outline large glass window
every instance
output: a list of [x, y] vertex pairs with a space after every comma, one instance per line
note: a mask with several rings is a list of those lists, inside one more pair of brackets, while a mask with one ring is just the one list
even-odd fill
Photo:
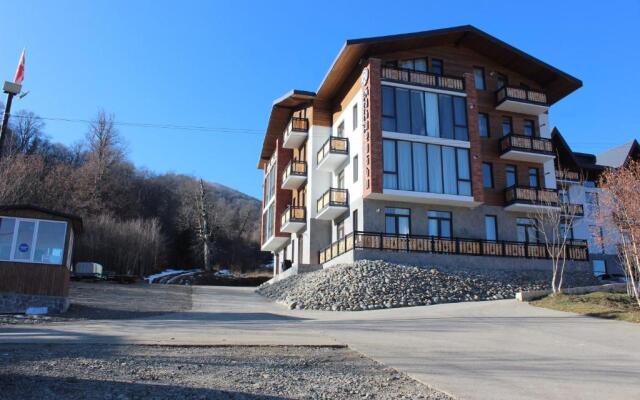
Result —
[[508, 85], [508, 81], [507, 77], [503, 74], [499, 73], [497, 73], [496, 78], [496, 83], [497, 89], [500, 89]]
[[478, 113], [479, 131], [480, 136], [483, 137], [488, 137], [490, 136], [489, 125], [489, 119], [488, 114], [484, 113]]
[[428, 211], [428, 232], [429, 236], [432, 236], [448, 238], [452, 237], [452, 232], [451, 213], [442, 211]]
[[537, 232], [535, 226], [534, 221], [529, 218], [517, 218], [516, 222], [517, 234], [517, 241], [527, 243], [537, 243]]
[[538, 188], [540, 187], [539, 182], [539, 176], [538, 169], [536, 168], [530, 168], [528, 169], [529, 183], [529, 187], [534, 188]]
[[486, 188], [493, 188], [493, 177], [492, 166], [490, 163], [484, 162], [482, 163], [483, 185]]
[[474, 78], [475, 86], [476, 90], [485, 90], [486, 88], [484, 72], [484, 68], [480, 67], [474, 67], [473, 71], [474, 73]]
[[468, 141], [466, 102], [465, 97], [447, 95], [387, 86], [382, 87], [382, 114], [383, 130], [387, 131], [453, 139]]
[[396, 142], [393, 140], [383, 140], [383, 171], [384, 169], [383, 184], [384, 188], [397, 189], [397, 177], [396, 154]]
[[535, 133], [535, 124], [533, 120], [524, 120], [523, 131], [523, 135], [531, 137], [536, 136]]
[[486, 240], [495, 241], [497, 240], [497, 217], [494, 215], [486, 215], [485, 218], [485, 238]]
[[599, 277], [606, 274], [607, 273], [605, 260], [592, 260], [592, 262], [593, 272], [594, 276]]
[[467, 196], [471, 195], [471, 187], [469, 153], [468, 149], [404, 141], [385, 139], [383, 143], [383, 165], [384, 171], [383, 188], [423, 192], [442, 193]]
[[388, 234], [393, 234], [410, 235], [410, 209], [402, 208], [396, 208], [386, 207], [385, 210], [385, 232]]
[[511, 117], [505, 117], [507, 116], [503, 117], [502, 118], [502, 132], [503, 136], [505, 136], [512, 133], [513, 132], [512, 125], [512, 121]]
[[442, 75], [443, 73], [443, 61], [440, 59], [431, 59], [431, 73], [435, 74], [436, 75]]
[[517, 182], [517, 173], [516, 166], [514, 165], [506, 165], [505, 170], [505, 177], [506, 187], [516, 186]]
[[5, 217], [0, 217], [0, 260], [53, 264], [62, 264], [63, 260], [67, 226], [66, 222], [36, 220]]

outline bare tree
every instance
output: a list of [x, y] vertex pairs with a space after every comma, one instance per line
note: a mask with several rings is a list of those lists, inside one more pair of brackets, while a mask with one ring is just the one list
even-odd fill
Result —
[[640, 163], [636, 161], [632, 161], [619, 168], [606, 170], [600, 177], [599, 185], [601, 189], [600, 206], [597, 211], [597, 219], [600, 227], [606, 228], [611, 234], [601, 238], [603, 244], [614, 244], [618, 246], [619, 257], [627, 275], [628, 291], [636, 300], [640, 307]]
[[210, 245], [215, 243], [217, 226], [216, 223], [217, 216], [215, 206], [209, 201], [204, 182], [201, 178], [199, 182], [198, 190], [195, 196], [195, 231], [198, 242], [201, 248], [205, 271], [212, 271], [211, 254], [211, 250]]
[[[529, 213], [529, 217], [533, 221], [535, 229], [544, 246], [545, 250], [551, 261], [552, 270], [551, 287], [554, 294], [562, 291], [564, 276], [568, 253], [573, 243], [572, 233], [575, 220], [578, 213], [578, 205], [560, 202], [556, 192], [544, 192], [538, 196], [538, 200], [540, 207], [536, 207], [535, 210]], [[558, 169], [565, 176], [568, 171]], [[578, 184], [583, 181], [580, 178]]]
[[45, 124], [37, 115], [32, 112], [22, 110], [11, 116], [12, 123], [10, 127], [10, 133], [7, 142], [7, 150], [9, 154], [15, 154], [19, 153], [26, 154], [33, 154], [37, 151], [39, 146], [43, 143], [44, 139], [43, 129]]

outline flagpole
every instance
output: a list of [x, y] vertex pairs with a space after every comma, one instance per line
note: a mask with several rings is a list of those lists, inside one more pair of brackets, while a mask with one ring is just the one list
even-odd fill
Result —
[[5, 81], [3, 89], [6, 94], [7, 92], [7, 100], [4, 113], [2, 122], [2, 126], [0, 130], [0, 160], [4, 154], [4, 143], [7, 133], [9, 120], [13, 97], [21, 91], [21, 85], [11, 82]]

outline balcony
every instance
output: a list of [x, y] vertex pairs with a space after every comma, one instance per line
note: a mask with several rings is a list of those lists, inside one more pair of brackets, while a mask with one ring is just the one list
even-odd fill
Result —
[[551, 140], [544, 138], [513, 134], [508, 134], [499, 139], [500, 153], [500, 158], [510, 160], [538, 163], [542, 163], [555, 158], [553, 147]]
[[284, 133], [283, 138], [283, 147], [291, 149], [299, 148], [303, 144], [307, 137], [309, 128], [309, 123], [308, 119], [304, 118], [292, 117]]
[[584, 208], [582, 204], [561, 203], [560, 208], [561, 206], [561, 211], [562, 215], [568, 216], [583, 217], [584, 215]]
[[505, 211], [524, 212], [534, 211], [541, 208], [550, 208], [555, 209], [561, 207], [557, 190], [553, 189], [545, 189], [516, 186], [512, 186], [505, 189]]
[[518, 87], [506, 86], [496, 91], [496, 110], [533, 115], [538, 115], [543, 113], [548, 110], [547, 98], [545, 93]]
[[316, 209], [317, 214], [315, 218], [323, 220], [332, 220], [349, 210], [348, 197], [348, 191], [345, 189], [330, 188], [317, 200]]
[[261, 251], [277, 251], [287, 244], [291, 237], [285, 236], [279, 236], [274, 234], [268, 238], [264, 239], [261, 247]]
[[562, 170], [556, 170], [556, 179], [557, 181], [578, 183], [580, 180], [580, 175], [578, 172]]
[[348, 160], [349, 148], [348, 144], [348, 139], [340, 137], [330, 136], [317, 153], [317, 167], [319, 170], [330, 171], [334, 171], [339, 166]]
[[282, 189], [286, 189], [291, 190], [299, 188], [307, 179], [307, 163], [303, 161], [292, 160], [286, 166], [282, 175]]
[[306, 208], [301, 206], [297, 206], [289, 205], [283, 213], [281, 217], [281, 232], [295, 233], [305, 227], [306, 223]]
[[[319, 252], [319, 263], [324, 263], [349, 251], [361, 249], [442, 254], [470, 256], [512, 257], [533, 258], [549, 258], [548, 253], [544, 244], [506, 241], [489, 241], [477, 239], [455, 238], [443, 238], [430, 236], [412, 235], [401, 235], [359, 231], [347, 235]], [[588, 261], [588, 249], [586, 241], [578, 240], [573, 240], [566, 244], [565, 252], [567, 260]]]
[[395, 82], [438, 89], [461, 92], [465, 91], [463, 78], [432, 74], [427, 72], [415, 71], [412, 70], [385, 66], [381, 71], [381, 79], [387, 81]]

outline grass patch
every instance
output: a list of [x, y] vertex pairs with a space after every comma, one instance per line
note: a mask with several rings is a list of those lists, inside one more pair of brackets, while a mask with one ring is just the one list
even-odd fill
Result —
[[562, 294], [554, 295], [550, 295], [541, 299], [530, 302], [530, 304], [537, 306], [556, 310], [576, 313], [594, 317], [619, 320], [637, 323], [640, 323], [640, 309], [635, 300], [624, 293], [616, 293], [594, 292], [589, 294], [579, 295], [568, 295]]

